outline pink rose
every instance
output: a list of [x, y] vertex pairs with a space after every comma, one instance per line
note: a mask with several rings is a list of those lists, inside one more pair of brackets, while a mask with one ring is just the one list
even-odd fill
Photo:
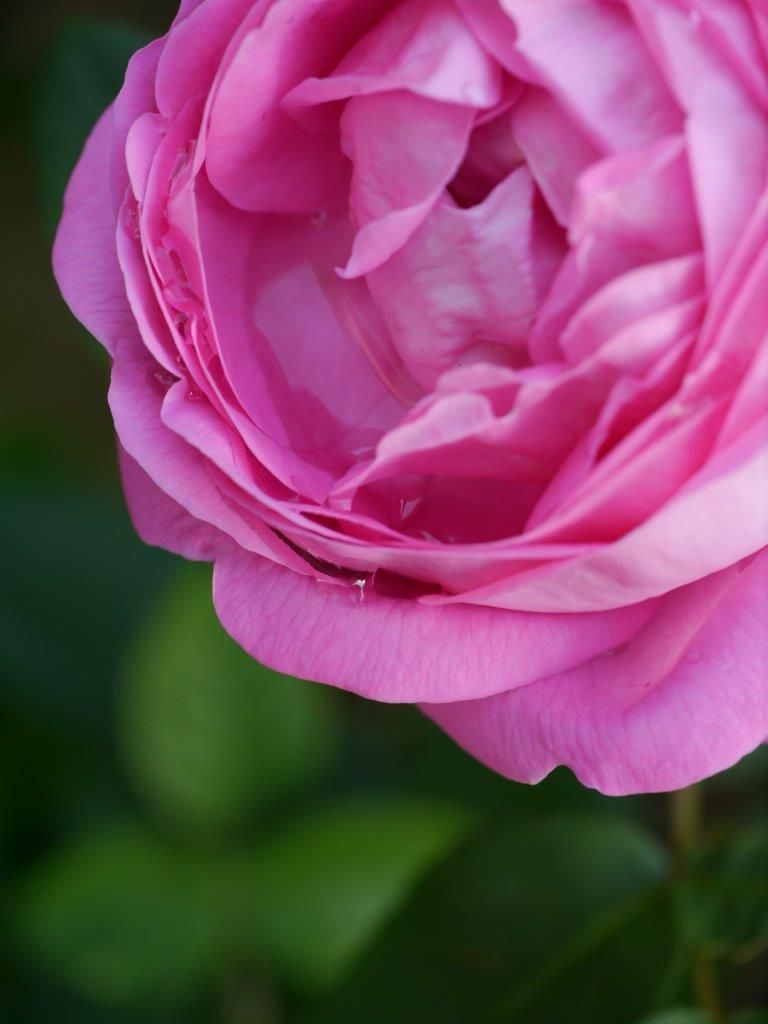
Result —
[[214, 561], [214, 599], [224, 626], [254, 657], [284, 672], [335, 685], [381, 701], [416, 703], [472, 754], [511, 778], [536, 782], [561, 763], [610, 795], [678, 788], [732, 764], [768, 737], [768, 7], [761, 0], [185, 0], [168, 35], [134, 55], [120, 96], [98, 123], [71, 183], [55, 252], [56, 276], [73, 311], [110, 351], [114, 363], [110, 393], [128, 502], [141, 537], [193, 559]]

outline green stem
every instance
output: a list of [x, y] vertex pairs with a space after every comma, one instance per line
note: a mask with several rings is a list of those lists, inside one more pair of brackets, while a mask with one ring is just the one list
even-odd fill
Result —
[[[698, 785], [675, 792], [671, 795], [670, 817], [671, 842], [676, 871], [679, 877], [684, 877], [688, 869], [688, 859], [691, 853], [700, 843], [704, 815], [702, 786]], [[699, 1006], [713, 1024], [723, 1024], [725, 1017], [719, 990], [717, 971], [713, 957], [706, 950], [698, 950], [693, 965], [693, 985]]]
[[693, 786], [671, 794], [671, 814], [670, 819], [672, 848], [678, 870], [684, 870], [686, 861], [690, 853], [698, 844], [701, 834], [703, 815], [703, 795], [701, 786]]
[[724, 1024], [725, 1017], [719, 990], [717, 971], [713, 958], [706, 953], [701, 952], [697, 957], [693, 970], [693, 976], [694, 988], [698, 1004], [701, 1009], [714, 1024]]

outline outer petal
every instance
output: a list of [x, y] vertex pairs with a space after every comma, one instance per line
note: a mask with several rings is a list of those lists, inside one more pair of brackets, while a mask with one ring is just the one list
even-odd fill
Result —
[[206, 459], [190, 444], [165, 426], [161, 418], [161, 409], [166, 393], [164, 384], [156, 379], [157, 365], [144, 348], [137, 336], [121, 347], [113, 370], [109, 399], [119, 439], [128, 454], [137, 461], [154, 482], [175, 502], [182, 506], [192, 517], [225, 533], [243, 547], [287, 564], [297, 571], [310, 571], [309, 566], [258, 519], [246, 516], [222, 495], [211, 474]]
[[521, 781], [538, 782], [558, 765], [570, 766], [582, 782], [612, 796], [681, 788], [732, 765], [765, 740], [768, 728], [768, 554], [763, 554], [741, 573], [737, 567], [672, 595], [648, 625], [623, 649], [540, 683], [482, 701], [428, 706], [423, 710], [470, 752], [498, 772]]
[[390, 702], [443, 701], [463, 700], [517, 687], [579, 663], [630, 639], [654, 610], [651, 604], [604, 615], [531, 615], [468, 607], [430, 609], [411, 600], [385, 596], [374, 589], [330, 587], [239, 551], [217, 562], [214, 577], [214, 600], [223, 625], [252, 656], [279, 671], [342, 687], [370, 698]]
[[122, 481], [131, 518], [138, 534], [145, 543], [171, 551], [188, 559], [198, 561], [212, 561], [231, 547], [232, 543], [227, 536], [208, 524], [194, 518], [182, 507], [161, 490], [125, 449], [119, 446], [118, 451]]
[[63, 215], [55, 241], [53, 259], [55, 275], [63, 297], [75, 315], [111, 353], [125, 337], [136, 337], [136, 325], [127, 300], [116, 248], [116, 222], [108, 174], [113, 132], [113, 109], [109, 108], [101, 118], [89, 139], [66, 192]]

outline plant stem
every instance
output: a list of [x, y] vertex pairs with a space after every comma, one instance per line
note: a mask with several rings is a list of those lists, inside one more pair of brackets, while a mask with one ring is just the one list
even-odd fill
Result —
[[[670, 824], [671, 842], [676, 871], [679, 877], [684, 877], [688, 868], [688, 857], [700, 843], [704, 815], [702, 786], [698, 785], [672, 793], [670, 808]], [[725, 1017], [719, 990], [716, 966], [713, 957], [705, 950], [698, 950], [693, 965], [693, 985], [699, 1006], [713, 1024], [723, 1024]]]
[[714, 1024], [724, 1024], [725, 1017], [719, 990], [717, 972], [713, 958], [706, 953], [701, 952], [698, 956], [694, 965], [693, 974], [694, 988], [698, 1004], [701, 1009]]
[[703, 795], [701, 786], [691, 786], [691, 787], [671, 793], [671, 813], [670, 818], [672, 848], [678, 870], [683, 868], [688, 856], [698, 843], [700, 838], [703, 818]]

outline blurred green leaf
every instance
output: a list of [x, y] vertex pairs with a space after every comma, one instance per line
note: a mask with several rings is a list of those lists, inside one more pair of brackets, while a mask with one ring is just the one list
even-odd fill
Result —
[[429, 879], [397, 919], [387, 928], [343, 990], [314, 1020], [330, 1024], [387, 1024], [400, 1019], [438, 1020], [445, 1024], [496, 1022], [507, 1024], [550, 1024], [561, 1019], [571, 1024], [594, 1024], [598, 1020], [630, 1024], [653, 1009], [672, 955], [672, 914], [663, 888], [667, 869], [666, 854], [649, 835], [634, 825], [616, 818], [556, 818], [540, 821], [494, 824], [475, 837]]
[[721, 837], [693, 855], [688, 876], [679, 893], [683, 929], [693, 945], [704, 948], [717, 955], [726, 955], [736, 952], [749, 956], [750, 947], [754, 947], [755, 955], [768, 946], [768, 828], [761, 827], [742, 831]]
[[148, 41], [146, 34], [139, 29], [118, 23], [84, 21], [70, 24], [60, 33], [44, 63], [44, 71], [40, 86], [36, 131], [38, 179], [45, 223], [53, 231], [60, 215], [64, 189], [88, 135], [101, 114], [116, 96], [122, 84], [127, 64], [132, 54]]
[[125, 828], [77, 841], [57, 853], [35, 871], [22, 890], [18, 913], [20, 944], [54, 974], [90, 999], [117, 1004], [149, 998], [181, 998], [204, 983], [221, 945], [225, 922], [219, 912], [219, 894], [209, 863], [169, 848], [153, 837]]
[[747, 1010], [730, 1017], [728, 1024], [768, 1024], [768, 1011], [754, 1010]]
[[226, 634], [216, 618], [211, 599], [211, 567], [190, 564], [182, 568], [144, 624], [127, 664], [122, 730], [128, 765], [139, 788], [157, 808], [181, 826], [206, 831], [226, 829], [239, 824], [254, 812], [288, 794], [316, 784], [330, 766], [337, 738], [336, 696], [330, 689], [277, 675], [252, 660]]
[[256, 947], [275, 969], [298, 989], [316, 991], [337, 980], [402, 903], [417, 880], [439, 858], [446, 855], [469, 828], [469, 815], [441, 803], [373, 798], [365, 802], [345, 802], [292, 822], [256, 853], [243, 874], [250, 906], [248, 927]]

